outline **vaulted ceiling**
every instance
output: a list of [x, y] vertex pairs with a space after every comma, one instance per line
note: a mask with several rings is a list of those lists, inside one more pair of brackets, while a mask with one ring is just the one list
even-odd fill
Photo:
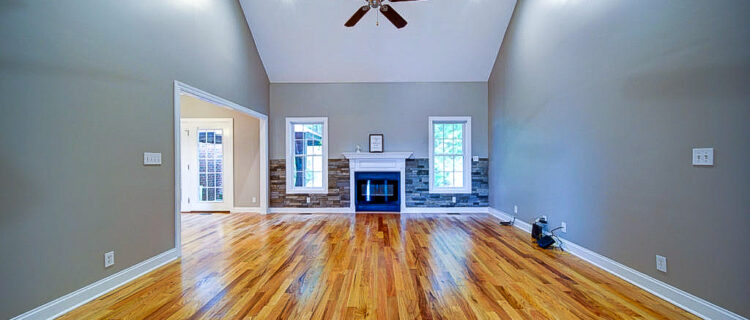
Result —
[[371, 9], [354, 28], [345, 28], [344, 24], [358, 8], [365, 4], [365, 0], [241, 0], [244, 13], [271, 82], [279, 83], [304, 82], [434, 82], [487, 81], [495, 60], [515, 5], [516, 0], [435, 0], [391, 3], [390, 5], [408, 21], [408, 26], [398, 30], [386, 19]]

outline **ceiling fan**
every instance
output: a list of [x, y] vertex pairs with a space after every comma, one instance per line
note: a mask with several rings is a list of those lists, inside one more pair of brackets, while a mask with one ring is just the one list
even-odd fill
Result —
[[389, 5], [384, 2], [396, 2], [419, 1], [423, 0], [365, 0], [366, 4], [356, 11], [352, 17], [345, 23], [346, 28], [355, 26], [364, 15], [371, 9], [377, 9], [391, 22], [399, 29], [404, 27], [407, 25], [407, 21], [400, 15]]

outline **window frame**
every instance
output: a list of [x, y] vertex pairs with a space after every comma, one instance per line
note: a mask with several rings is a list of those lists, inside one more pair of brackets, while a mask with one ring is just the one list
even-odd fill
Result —
[[[429, 119], [428, 139], [429, 143], [429, 193], [440, 194], [468, 194], [472, 193], [472, 176], [471, 171], [472, 167], [471, 130], [471, 116], [453, 116], [449, 117], [441, 116], [431, 116]], [[459, 123], [463, 124], [463, 144], [462, 148], [463, 164], [463, 187], [439, 187], [435, 186], [434, 175], [435, 162], [434, 149], [434, 123]]]
[[[286, 120], [286, 183], [286, 194], [328, 194], [328, 117], [287, 117]], [[295, 155], [292, 151], [294, 136], [293, 132], [295, 124], [323, 124], [322, 151], [322, 187], [298, 187], [294, 185], [294, 159]]]

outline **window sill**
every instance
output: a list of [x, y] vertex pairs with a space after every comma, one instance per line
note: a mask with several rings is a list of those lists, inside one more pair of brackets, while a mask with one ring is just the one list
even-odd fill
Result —
[[327, 188], [313, 188], [315, 189], [310, 188], [306, 189], [294, 188], [287, 188], [286, 190], [286, 194], [328, 194], [328, 192]]
[[472, 190], [469, 188], [465, 188], [445, 189], [434, 189], [430, 188], [429, 193], [432, 194], [471, 194]]

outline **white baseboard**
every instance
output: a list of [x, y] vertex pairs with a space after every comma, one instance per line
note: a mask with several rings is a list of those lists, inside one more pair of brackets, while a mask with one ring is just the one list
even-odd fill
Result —
[[171, 249], [121, 271], [45, 304], [11, 319], [13, 320], [52, 319], [60, 316], [86, 303], [123, 285], [153, 270], [178, 258], [178, 254], [176, 249]]
[[[408, 207], [400, 213], [404, 214], [425, 213], [433, 213], [437, 214], [442, 213], [488, 213], [488, 207]], [[346, 207], [344, 208], [269, 208], [268, 213], [279, 213], [296, 214], [301, 213], [324, 214], [354, 214], [356, 210]]]
[[[563, 248], [568, 252], [606, 271], [691, 313], [705, 319], [732, 319], [736, 320], [743, 319], [748, 320], [739, 315], [714, 304], [647, 275], [567, 240], [561, 239], [563, 243]], [[512, 216], [502, 211], [489, 207], [489, 214], [504, 220], [511, 220]], [[518, 228], [529, 233], [531, 232], [531, 224], [517, 219], [514, 225]]]
[[329, 208], [290, 208], [286, 207], [284, 208], [269, 208], [268, 213], [296, 214], [301, 213], [324, 214], [350, 214], [355, 212], [349, 207]]
[[408, 207], [400, 213], [404, 213], [408, 214], [419, 213], [432, 214], [449, 213], [488, 213], [488, 207]]
[[264, 209], [263, 211], [261, 207], [234, 207], [230, 209], [230, 213], [256, 213], [265, 214]]

